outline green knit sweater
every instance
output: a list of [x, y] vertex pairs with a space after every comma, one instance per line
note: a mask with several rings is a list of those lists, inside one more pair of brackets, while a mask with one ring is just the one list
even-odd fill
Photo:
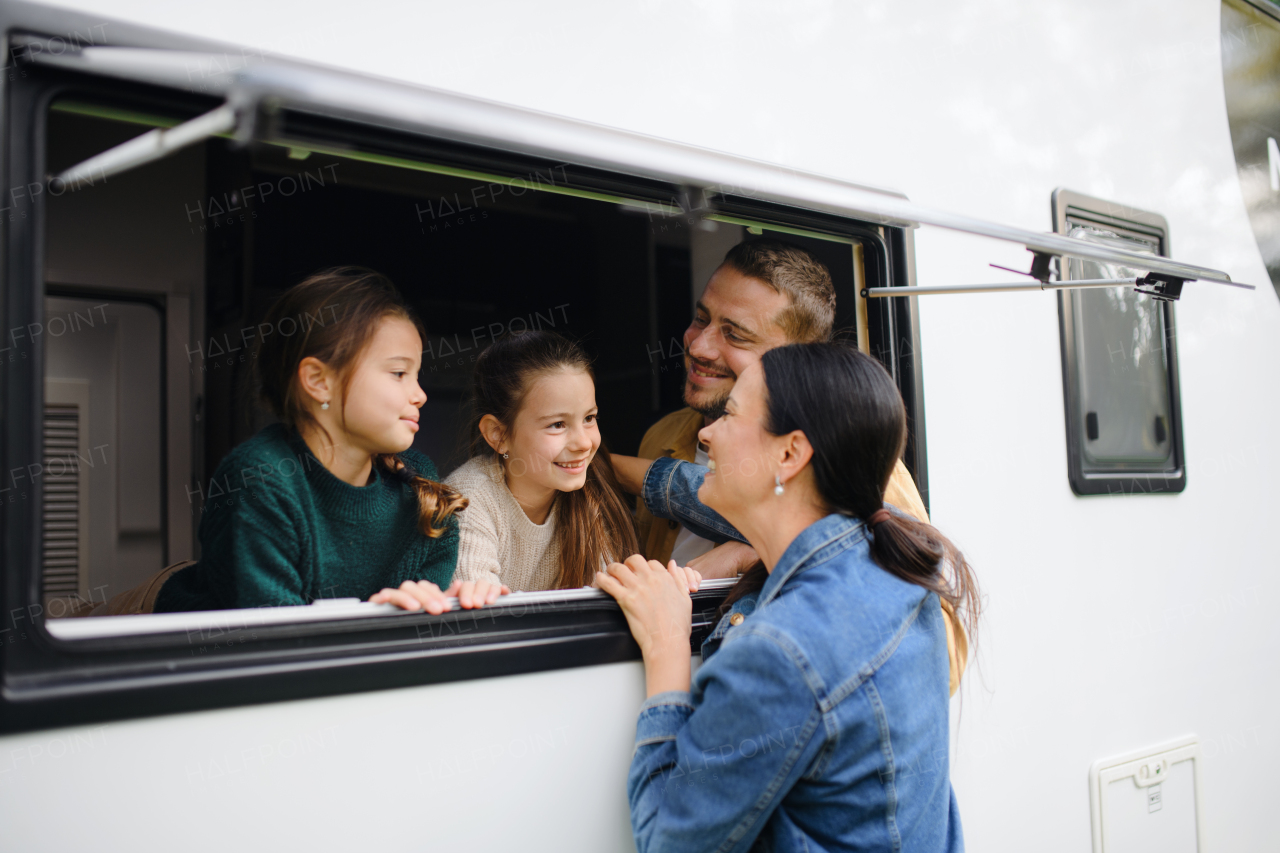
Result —
[[[445, 589], [452, 578], [457, 561], [458, 539], [456, 518], [450, 518], [445, 534], [433, 540], [419, 532], [417, 495], [410, 485], [375, 466], [369, 485], [356, 488], [336, 478], [311, 453], [297, 431], [275, 423], [234, 449], [220, 464], [207, 490], [199, 531], [202, 553], [199, 562], [170, 576], [157, 597], [155, 612], [165, 612], [307, 604], [316, 599], [354, 597], [364, 600], [384, 587], [396, 587], [406, 580], [429, 580]], [[399, 457], [422, 477], [435, 480], [438, 473], [429, 458], [410, 449]]]

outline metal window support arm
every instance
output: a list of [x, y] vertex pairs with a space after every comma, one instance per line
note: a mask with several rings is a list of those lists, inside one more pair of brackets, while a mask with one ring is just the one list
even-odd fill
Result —
[[973, 293], [1018, 292], [1134, 286], [1143, 279], [1135, 277], [1122, 279], [1104, 279], [989, 283], [928, 286], [863, 288], [861, 295], [865, 298], [909, 297], [920, 295], [935, 295]]
[[77, 188], [83, 182], [93, 182], [163, 158], [179, 150], [222, 134], [231, 133], [236, 144], [246, 144], [252, 140], [257, 122], [258, 105], [256, 100], [239, 91], [230, 95], [226, 103], [209, 112], [167, 129], [157, 128], [100, 153], [50, 178], [51, 187]]
[[[884, 287], [864, 288], [861, 292], [862, 298], [878, 298], [969, 293], [1020, 292], [1133, 286], [1138, 291], [1160, 301], [1178, 301], [1184, 284], [1191, 280], [1159, 272], [1151, 272], [1141, 277], [1110, 279], [1051, 280], [1052, 255], [1035, 251], [1031, 271], [1023, 274], [1035, 279], [1035, 282], [1019, 282], [899, 287]], [[1231, 282], [1220, 282], [1234, 286], [1252, 290], [1254, 286]]]
[[1179, 297], [1185, 280], [1156, 274], [1146, 276], [1118, 279], [1099, 279], [969, 284], [903, 287], [884, 287], [864, 288], [861, 295], [865, 298], [878, 298], [973, 293], [1019, 292], [1119, 287], [1134, 287], [1136, 291], [1162, 301], [1176, 301]]

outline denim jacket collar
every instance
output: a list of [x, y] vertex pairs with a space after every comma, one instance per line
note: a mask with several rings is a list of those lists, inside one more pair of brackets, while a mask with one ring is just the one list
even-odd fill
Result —
[[865, 538], [866, 528], [861, 520], [839, 514], [831, 514], [810, 525], [797, 536], [785, 550], [760, 592], [757, 607], [763, 607], [775, 597], [791, 577], [811, 566], [822, 562]]

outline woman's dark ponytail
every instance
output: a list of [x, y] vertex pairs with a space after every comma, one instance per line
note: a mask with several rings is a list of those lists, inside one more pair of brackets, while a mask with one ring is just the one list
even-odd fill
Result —
[[967, 632], [972, 638], [976, 631], [976, 618], [980, 607], [977, 588], [971, 568], [961, 552], [932, 525], [905, 515], [895, 515], [881, 509], [888, 517], [871, 526], [871, 556], [882, 568], [901, 579], [924, 587], [936, 593], [958, 613]]

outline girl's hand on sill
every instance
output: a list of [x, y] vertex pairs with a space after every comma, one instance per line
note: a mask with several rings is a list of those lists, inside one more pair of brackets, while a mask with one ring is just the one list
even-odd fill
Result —
[[406, 581], [397, 589], [383, 589], [368, 600], [373, 603], [389, 603], [410, 611], [422, 610], [437, 615], [445, 612], [449, 609], [447, 598], [456, 596], [464, 609], [471, 609], [494, 603], [502, 595], [509, 594], [510, 590], [506, 585], [498, 584], [486, 579], [476, 581], [454, 581], [447, 590], [440, 590], [437, 585], [428, 581]]
[[385, 588], [368, 599], [372, 603], [389, 603], [408, 611], [423, 610], [432, 614], [440, 614], [448, 611], [447, 594], [434, 583], [425, 580], [421, 581], [406, 581], [397, 589]]
[[511, 590], [504, 584], [497, 583], [488, 579], [454, 581], [445, 592], [446, 596], [457, 596], [460, 606], [465, 609], [479, 608], [487, 604], [493, 604], [502, 595], [510, 594]]

